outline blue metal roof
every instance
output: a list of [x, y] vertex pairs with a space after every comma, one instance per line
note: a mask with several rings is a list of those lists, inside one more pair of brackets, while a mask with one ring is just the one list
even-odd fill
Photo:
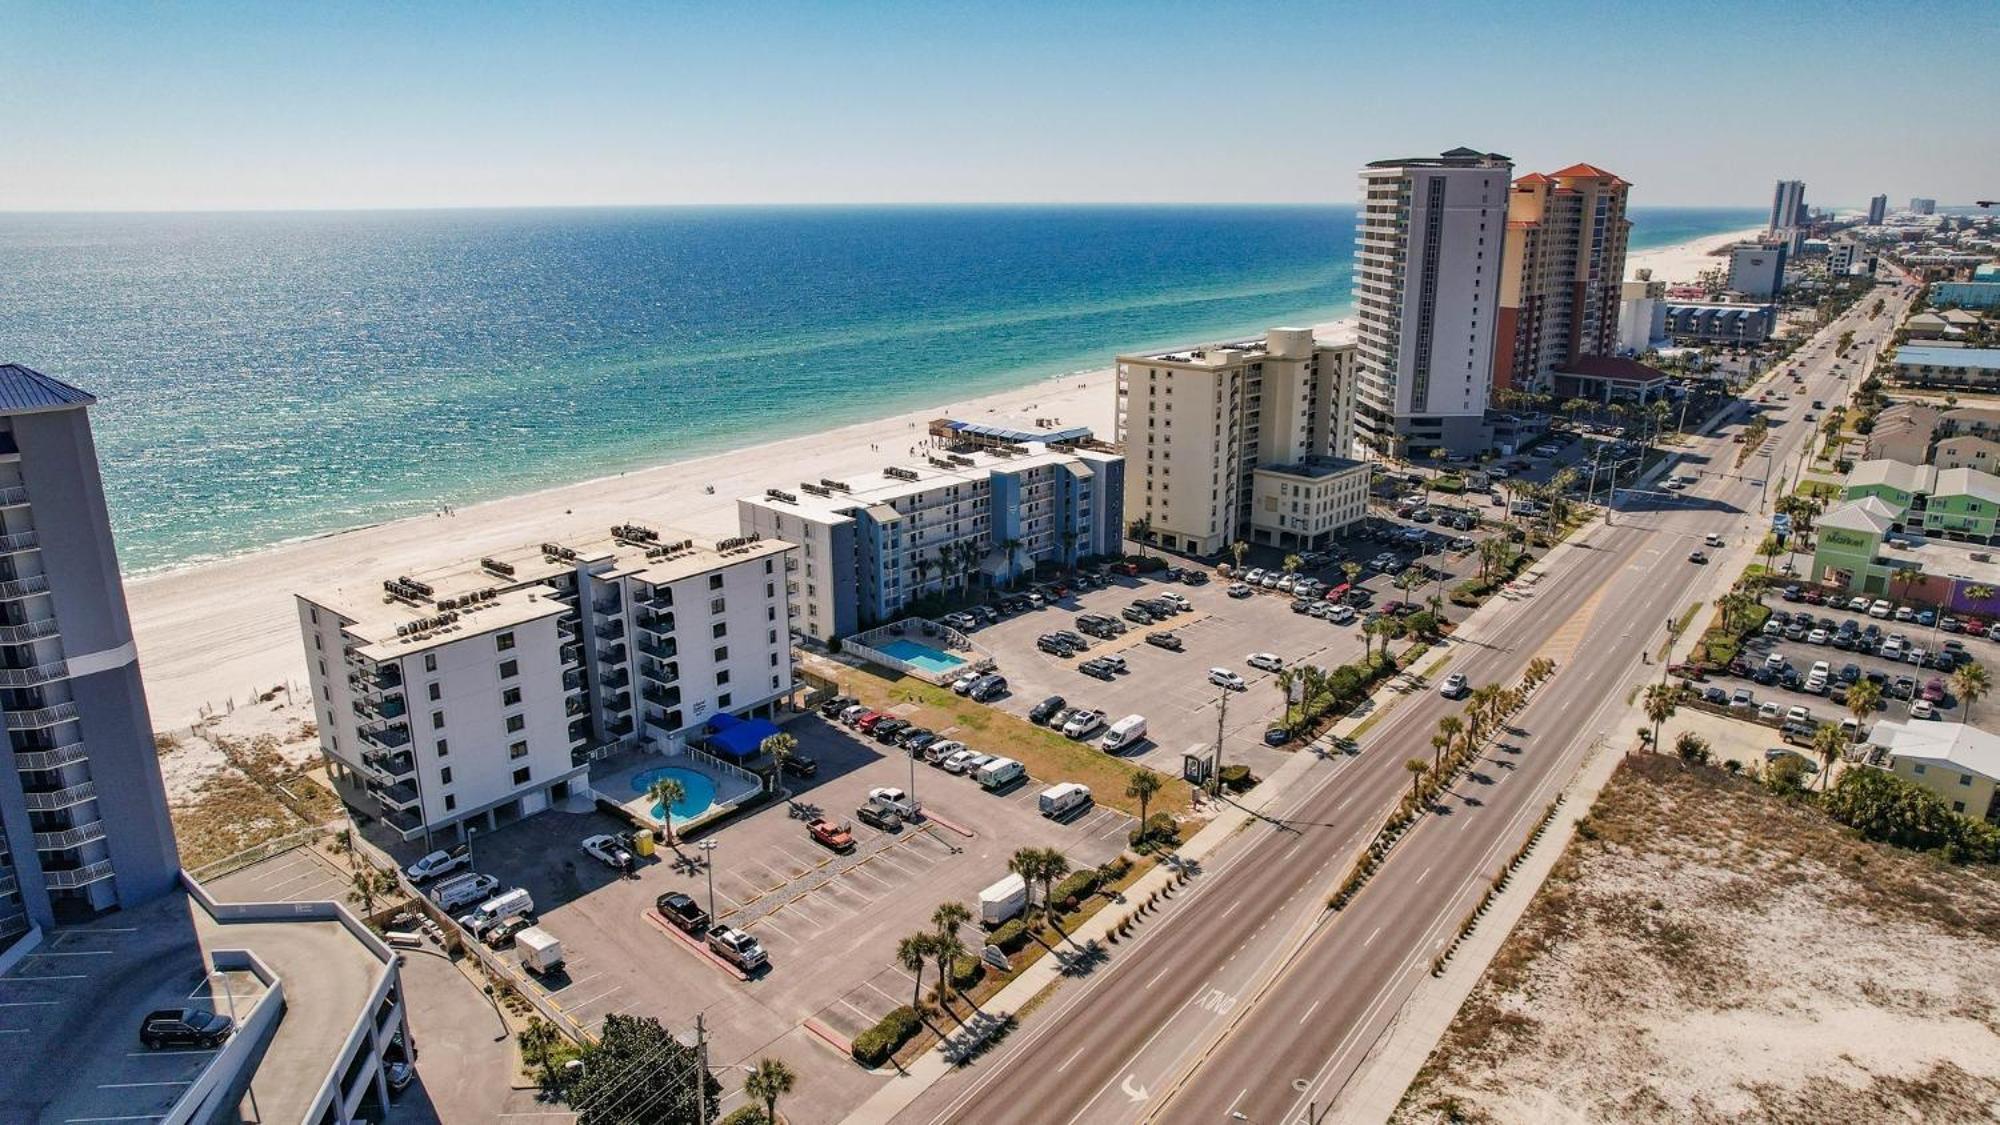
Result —
[[1974, 367], [2000, 370], [2000, 349], [1975, 349], [1912, 345], [1906, 345], [1897, 349], [1895, 359], [1896, 363], [1951, 367]]
[[1037, 431], [1027, 431], [975, 422], [951, 421], [950, 428], [955, 431], [1014, 442], [1033, 442], [1054, 443], [1076, 440], [1090, 436], [1091, 430], [1086, 426], [1065, 427], [1060, 429]]
[[18, 364], [0, 364], [0, 415], [96, 404], [95, 398], [86, 392]]

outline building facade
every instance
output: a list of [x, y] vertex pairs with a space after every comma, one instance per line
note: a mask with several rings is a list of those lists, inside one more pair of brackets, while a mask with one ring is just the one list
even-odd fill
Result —
[[1372, 467], [1366, 462], [1336, 457], [1310, 457], [1296, 464], [1259, 467], [1253, 471], [1249, 540], [1254, 543], [1282, 548], [1317, 548], [1326, 546], [1338, 532], [1366, 516]]
[[20, 365], [0, 364], [0, 708], [7, 728], [0, 753], [0, 955], [33, 932], [158, 898], [175, 888], [179, 864], [87, 413], [96, 400], [90, 394]]
[[1968, 724], [1917, 720], [1902, 722], [1884, 720], [1876, 724], [1869, 734], [1869, 743], [1888, 750], [1890, 770], [1899, 777], [1930, 790], [1947, 803], [1954, 813], [1991, 823], [2000, 823], [2000, 737]]
[[1982, 349], [1907, 345], [1898, 348], [1893, 357], [1892, 380], [1908, 385], [1933, 386], [1962, 389], [1989, 389], [2000, 385], [2000, 349]]
[[765, 712], [791, 693], [789, 544], [755, 537], [711, 543], [665, 538], [649, 528], [626, 523], [599, 540], [547, 543], [437, 572], [297, 597], [324, 758], [343, 800], [385, 821], [407, 840], [507, 822], [589, 793], [587, 775], [591, 758], [621, 747], [678, 748], [716, 714]]
[[1490, 399], [1503, 249], [1512, 165], [1505, 156], [1459, 148], [1436, 157], [1378, 161], [1362, 170], [1353, 284], [1358, 321], [1358, 383], [1355, 418], [1357, 440], [1374, 454], [1408, 458], [1438, 449], [1470, 453], [1486, 448], [1484, 414]]
[[1672, 303], [1666, 305], [1664, 313], [1665, 330], [1669, 338], [1678, 343], [1757, 344], [1769, 338], [1776, 326], [1777, 314], [1775, 306], [1763, 304], [1695, 303]]
[[1623, 283], [1618, 316], [1619, 323], [1617, 344], [1619, 349], [1637, 353], [1643, 352], [1666, 340], [1665, 314], [1666, 306], [1666, 285], [1664, 281], [1652, 280], [1649, 275]]
[[1788, 254], [1784, 244], [1765, 243], [1735, 247], [1731, 253], [1727, 284], [1729, 290], [1746, 297], [1764, 299], [1775, 297], [1783, 288]]
[[1007, 584], [1040, 565], [1073, 566], [1080, 558], [1123, 553], [1126, 458], [1101, 443], [1015, 445], [996, 441], [967, 453], [935, 454], [920, 462], [886, 467], [878, 477], [864, 481], [819, 480], [738, 499], [739, 526], [744, 533], [797, 545], [797, 612], [792, 626], [802, 636], [824, 641], [895, 619], [919, 597]]
[[1496, 405], [1507, 405], [1504, 390], [1548, 393], [1555, 377], [1580, 356], [1613, 356], [1619, 347], [1625, 264], [1630, 225], [1625, 208], [1630, 186], [1617, 176], [1588, 164], [1577, 164], [1551, 174], [1532, 174], [1515, 181], [1509, 194], [1502, 260], [1493, 377]]
[[1888, 198], [1886, 194], [1879, 194], [1871, 198], [1867, 211], [1866, 224], [1870, 226], [1878, 226], [1883, 224], [1887, 214]]
[[[1317, 343], [1308, 329], [1272, 328], [1263, 339], [1152, 354], [1117, 357], [1118, 436], [1128, 456], [1123, 507], [1128, 519], [1143, 524], [1146, 541], [1163, 548], [1199, 555], [1215, 555], [1238, 541], [1256, 541], [1254, 516], [1260, 505], [1257, 471], [1264, 466], [1300, 465], [1311, 459], [1345, 459], [1354, 448], [1357, 345]], [[1279, 529], [1274, 523], [1265, 529], [1275, 543]]]
[[1909, 209], [1911, 213], [1921, 216], [1927, 216], [1935, 214], [1937, 201], [1933, 198], [1914, 197], [1910, 199]]
[[1805, 182], [1796, 180], [1781, 180], [1777, 182], [1767, 230], [1768, 234], [1775, 236], [1782, 235], [1789, 239], [1792, 232], [1808, 225], [1809, 220], [1805, 199]]

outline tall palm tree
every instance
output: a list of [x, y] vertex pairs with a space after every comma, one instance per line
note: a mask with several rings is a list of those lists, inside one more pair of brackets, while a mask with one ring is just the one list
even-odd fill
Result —
[[896, 955], [899, 964], [912, 974], [915, 992], [912, 1005], [913, 1009], [921, 1010], [922, 986], [921, 979], [935, 943], [935, 935], [928, 932], [920, 932], [902, 938], [898, 943]]
[[1410, 773], [1412, 782], [1412, 800], [1419, 799], [1419, 789], [1422, 780], [1429, 767], [1422, 759], [1413, 757], [1405, 761], [1405, 769]]
[[964, 1021], [951, 1006], [950, 999], [953, 994], [952, 970], [958, 960], [966, 954], [967, 946], [955, 930], [949, 933], [940, 933], [932, 935], [932, 952], [939, 976], [938, 995], [941, 1004], [962, 1027]]
[[376, 900], [394, 894], [398, 888], [397, 880], [392, 873], [379, 870], [370, 866], [364, 865], [353, 872], [348, 897], [349, 901], [362, 905], [365, 917], [374, 917]]
[[1855, 683], [1848, 691], [1847, 704], [1848, 708], [1858, 723], [1866, 722], [1879, 705], [1882, 697], [1881, 688], [1872, 681], [1864, 679]]
[[1283, 717], [1283, 724], [1287, 727], [1291, 726], [1293, 707], [1293, 690], [1299, 680], [1299, 671], [1293, 667], [1281, 668], [1272, 681], [1284, 700]]
[[1142, 840], [1147, 829], [1148, 811], [1150, 800], [1164, 786], [1158, 774], [1141, 766], [1134, 771], [1128, 780], [1124, 795], [1138, 802], [1140, 815], [1138, 831]]
[[1042, 856], [1039, 872], [1043, 881], [1043, 898], [1045, 910], [1049, 912], [1052, 922], [1054, 918], [1055, 905], [1052, 900], [1053, 886], [1071, 873], [1072, 867], [1066, 855], [1056, 847], [1041, 848]]
[[1230, 550], [1235, 570], [1240, 571], [1249, 548], [1247, 542], [1239, 540], [1230, 545]]
[[1294, 575], [1303, 565], [1303, 558], [1297, 554], [1288, 554], [1283, 559], [1281, 565], [1285, 575]]
[[1964, 700], [1965, 712], [1960, 718], [1961, 722], [1967, 722], [1972, 708], [1979, 698], [1988, 693], [1991, 685], [1989, 676], [1983, 665], [1975, 663], [1961, 665], [1953, 674], [1951, 682], [1954, 693]]
[[930, 918], [939, 936], [949, 933], [954, 934], [965, 924], [971, 920], [971, 912], [963, 903], [956, 901], [947, 901], [937, 906]]
[[653, 781], [648, 787], [647, 794], [649, 800], [658, 804], [661, 810], [661, 820], [667, 829], [669, 843], [677, 845], [678, 839], [672, 817], [672, 807], [687, 798], [687, 792], [683, 782], [671, 777], [662, 777]]
[[1041, 871], [1045, 858], [1045, 850], [1037, 847], [1024, 847], [1016, 850], [1009, 859], [1008, 866], [1009, 871], [1020, 876], [1027, 885], [1030, 895], [1030, 905], [1032, 906], [1034, 893], [1041, 879]]
[[1439, 719], [1437, 726], [1438, 734], [1445, 739], [1445, 748], [1448, 749], [1459, 741], [1460, 736], [1466, 731], [1466, 724], [1463, 718], [1457, 714], [1447, 714]]
[[1151, 530], [1150, 517], [1143, 516], [1129, 522], [1126, 529], [1129, 536], [1140, 544], [1140, 558], [1146, 557], [1147, 540]]
[[1658, 747], [1660, 731], [1663, 724], [1677, 713], [1678, 688], [1662, 683], [1656, 683], [1648, 686], [1645, 694], [1644, 709], [1646, 717], [1652, 724], [1652, 745]]
[[1443, 755], [1453, 744], [1453, 739], [1444, 733], [1438, 733], [1431, 736], [1430, 743], [1433, 749], [1432, 769], [1437, 770], [1441, 769]]
[[772, 758], [774, 765], [774, 779], [777, 783], [779, 799], [788, 799], [784, 780], [786, 772], [786, 767], [796, 754], [797, 742], [796, 738], [786, 733], [778, 733], [766, 737], [760, 744], [760, 749]]
[[764, 1103], [766, 1120], [773, 1125], [777, 1124], [776, 1105], [779, 1098], [793, 1090], [797, 1077], [786, 1064], [780, 1060], [766, 1057], [759, 1060], [745, 1080], [744, 1089], [747, 1095]]
[[1847, 744], [1846, 735], [1835, 725], [1821, 725], [1815, 731], [1811, 746], [1821, 765], [1819, 783], [1823, 789], [1830, 778], [1832, 765], [1839, 760]]

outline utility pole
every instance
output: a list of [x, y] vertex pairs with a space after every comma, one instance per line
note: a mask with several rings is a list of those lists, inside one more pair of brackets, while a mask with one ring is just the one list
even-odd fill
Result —
[[697, 1011], [695, 1024], [698, 1073], [696, 1077], [698, 1114], [695, 1120], [706, 1123], [706, 1082], [709, 1076], [709, 1069], [703, 1012]]
[[1227, 702], [1231, 689], [1225, 686], [1221, 690], [1221, 695], [1218, 705], [1218, 718], [1215, 756], [1210, 785], [1212, 795], [1219, 797], [1221, 783], [1220, 775], [1223, 764], [1223, 745]]

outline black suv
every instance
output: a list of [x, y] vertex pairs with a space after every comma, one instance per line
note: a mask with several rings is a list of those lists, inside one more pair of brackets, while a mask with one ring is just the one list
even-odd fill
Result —
[[1046, 724], [1066, 706], [1066, 699], [1058, 695], [1046, 698], [1031, 709], [1028, 716], [1031, 721], [1037, 724]]
[[816, 759], [805, 753], [795, 751], [783, 759], [782, 768], [784, 773], [797, 778], [811, 778], [817, 774], [818, 766]]
[[208, 1010], [190, 1008], [158, 1010], [145, 1017], [139, 1035], [141, 1043], [149, 1049], [155, 1050], [171, 1046], [214, 1047], [227, 1039], [233, 1029], [233, 1020]]
[[697, 938], [704, 938], [710, 926], [710, 916], [686, 894], [679, 892], [670, 892], [660, 895], [656, 900], [656, 908], [660, 915], [677, 928]]

